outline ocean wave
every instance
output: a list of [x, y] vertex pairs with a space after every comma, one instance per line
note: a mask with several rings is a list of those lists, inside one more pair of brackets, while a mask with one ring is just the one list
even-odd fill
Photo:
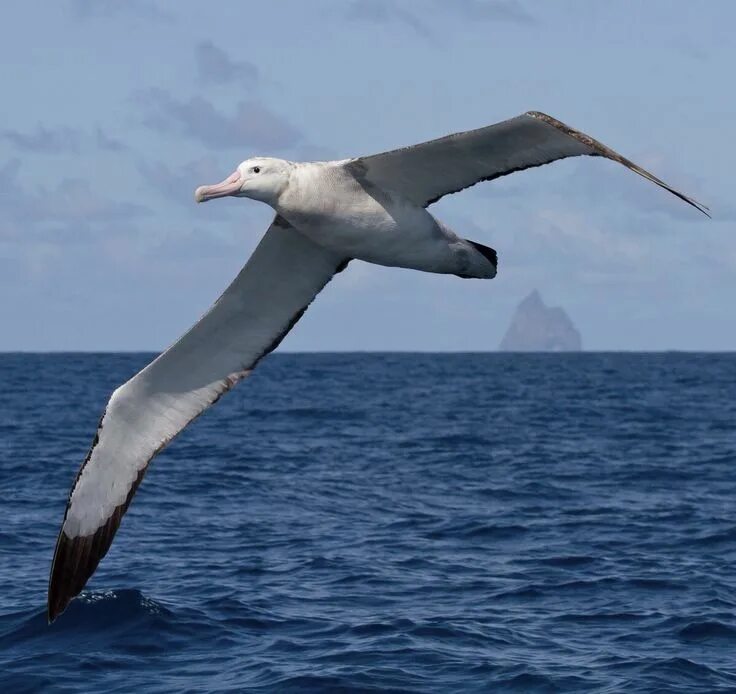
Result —
[[46, 607], [3, 617], [2, 624], [9, 624], [0, 636], [0, 645], [16, 646], [23, 641], [43, 639], [56, 640], [88, 634], [97, 640], [103, 632], [109, 638], [118, 637], [122, 634], [144, 628], [157, 628], [164, 623], [172, 621], [173, 615], [167, 608], [134, 589], [123, 589], [98, 592], [84, 592], [68, 606], [63, 618], [51, 625], [48, 625]]
[[680, 638], [686, 641], [700, 641], [723, 640], [736, 641], [736, 627], [717, 620], [706, 620], [704, 621], [694, 621], [681, 629], [676, 633]]
[[0, 422], [12, 423], [1, 432], [0, 478], [14, 483], [3, 499], [0, 539], [0, 690], [10, 692], [328, 691], [669, 692], [736, 691], [736, 574], [733, 570], [733, 425], [736, 403], [726, 385], [736, 383], [736, 357], [720, 355], [579, 355], [274, 355], [261, 372], [187, 429], [152, 465], [91, 585], [52, 626], [47, 625], [44, 604], [51, 553], [69, 488], [110, 391], [149, 359], [147, 355], [15, 355], [9, 372], [0, 354], [0, 383], [8, 373], [33, 373], [0, 401]]

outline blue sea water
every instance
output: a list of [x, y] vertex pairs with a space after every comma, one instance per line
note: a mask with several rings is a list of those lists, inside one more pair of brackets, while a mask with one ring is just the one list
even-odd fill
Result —
[[150, 360], [152, 354], [0, 354], [0, 692], [332, 691], [661, 692], [736, 691], [736, 355], [674, 354], [362, 354], [274, 355], [155, 458], [109, 553], [81, 597], [50, 627], [45, 620], [45, 591], [54, 545], [69, 489], [111, 390]]

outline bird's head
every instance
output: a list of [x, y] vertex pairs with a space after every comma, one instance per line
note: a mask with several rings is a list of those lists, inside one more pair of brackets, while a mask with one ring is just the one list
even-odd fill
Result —
[[246, 197], [261, 201], [274, 206], [277, 202], [279, 197], [288, 183], [293, 164], [285, 160], [263, 157], [257, 157], [243, 161], [231, 175], [218, 184], [199, 186], [195, 192], [195, 200], [200, 203], [216, 198], [228, 196]]

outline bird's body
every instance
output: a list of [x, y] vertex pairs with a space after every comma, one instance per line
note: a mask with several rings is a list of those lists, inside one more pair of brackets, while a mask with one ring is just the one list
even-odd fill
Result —
[[272, 205], [277, 215], [246, 265], [205, 316], [167, 350], [112, 394], [99, 424], [96, 437], [72, 487], [52, 564], [48, 598], [49, 620], [55, 619], [82, 589], [107, 550], [151, 459], [183, 428], [253, 370], [261, 358], [276, 348], [324, 286], [353, 259], [384, 265], [471, 278], [491, 278], [496, 275], [497, 258], [495, 250], [457, 235], [425, 209], [439, 198], [483, 181], [572, 156], [600, 156], [616, 161], [704, 212], [703, 207], [594, 139], [540, 112], [530, 112], [494, 125], [371, 156], [329, 162], [299, 163], [260, 157], [243, 161], [234, 173], [219, 184], [199, 187], [194, 195], [198, 202], [225, 196], [247, 197]]
[[353, 160], [291, 164], [288, 187], [273, 205], [276, 211], [294, 227], [314, 242], [348, 257], [376, 264], [465, 277], [492, 278], [496, 273], [496, 267], [470, 243], [461, 238], [424, 208], [398, 194], [380, 188], [361, 178], [361, 167]]

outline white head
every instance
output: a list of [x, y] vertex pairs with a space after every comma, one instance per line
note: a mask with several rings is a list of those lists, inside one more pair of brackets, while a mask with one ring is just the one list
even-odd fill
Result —
[[288, 183], [293, 164], [285, 160], [263, 157], [257, 157], [246, 160], [239, 165], [234, 173], [218, 184], [199, 186], [195, 192], [195, 201], [200, 202], [225, 196], [246, 197], [261, 201], [274, 206], [277, 202], [279, 197]]

